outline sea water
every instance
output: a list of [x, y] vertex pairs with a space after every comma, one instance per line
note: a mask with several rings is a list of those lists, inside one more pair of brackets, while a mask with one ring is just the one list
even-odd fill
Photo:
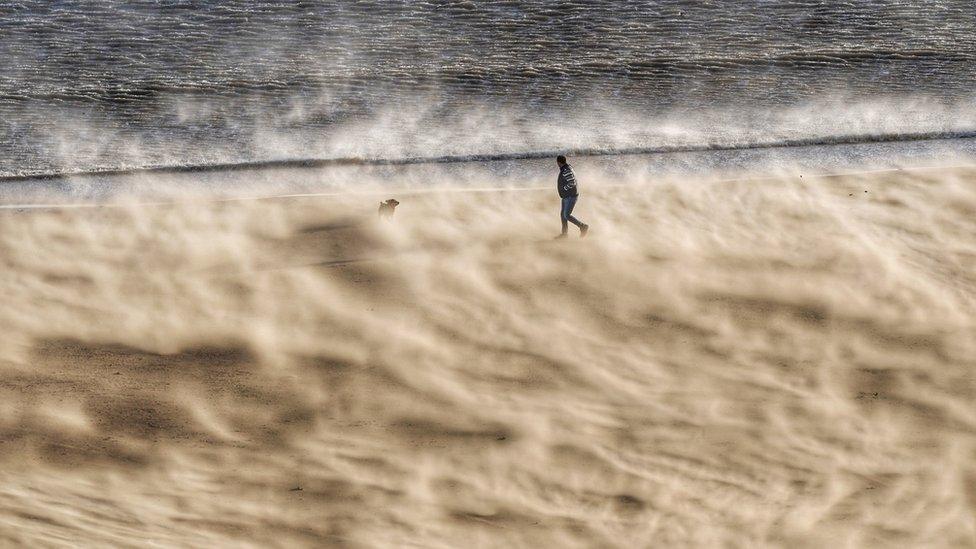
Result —
[[[261, 161], [294, 158], [397, 158], [562, 150], [717, 145], [859, 136], [866, 140], [926, 132], [966, 135], [976, 129], [976, 15], [970, 2], [950, 0], [919, 3], [898, 0], [858, 1], [551, 1], [531, 0], [492, 2], [417, 1], [291, 2], [185, 0], [135, 1], [26, 0], [0, 3], [0, 175]], [[751, 165], [756, 155], [733, 154], [656, 162], [696, 166]], [[847, 161], [865, 154], [851, 148], [839, 156]], [[969, 151], [973, 145], [962, 141], [948, 146]]]

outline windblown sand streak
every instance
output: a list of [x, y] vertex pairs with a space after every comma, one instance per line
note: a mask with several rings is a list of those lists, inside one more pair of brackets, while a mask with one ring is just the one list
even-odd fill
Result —
[[0, 323], [0, 540], [18, 545], [442, 547], [851, 546], [964, 546], [976, 543], [976, 379], [976, 239], [976, 171], [963, 169], [822, 179], [663, 183], [621, 188], [592, 181], [578, 211], [593, 225], [592, 239], [550, 242], [557, 224], [551, 192], [423, 193], [402, 201], [393, 223], [377, 223], [374, 202], [355, 196], [121, 208], [0, 213]]

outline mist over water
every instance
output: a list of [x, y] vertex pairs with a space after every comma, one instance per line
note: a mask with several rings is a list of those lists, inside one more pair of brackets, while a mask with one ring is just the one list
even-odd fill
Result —
[[0, 12], [0, 107], [3, 174], [292, 158], [348, 156], [381, 157], [508, 152], [579, 147], [628, 147], [818, 137], [852, 132], [867, 135], [976, 129], [972, 84], [976, 77], [976, 23], [967, 2], [762, 2], [710, 3], [679, 1], [635, 2], [445, 2], [268, 3], [247, 1], [8, 2]]

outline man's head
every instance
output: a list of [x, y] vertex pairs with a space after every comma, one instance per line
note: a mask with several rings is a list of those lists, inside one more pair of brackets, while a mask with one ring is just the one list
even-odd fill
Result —
[[561, 167], [565, 165], [566, 165], [567, 161], [566, 162], [566, 157], [562, 155], [558, 155], [556, 159], [557, 165]]

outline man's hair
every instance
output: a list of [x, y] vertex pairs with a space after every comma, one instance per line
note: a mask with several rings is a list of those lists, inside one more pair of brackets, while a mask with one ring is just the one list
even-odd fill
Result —
[[558, 164], [565, 164], [566, 162], [566, 157], [562, 155], [558, 155], [556, 159]]

